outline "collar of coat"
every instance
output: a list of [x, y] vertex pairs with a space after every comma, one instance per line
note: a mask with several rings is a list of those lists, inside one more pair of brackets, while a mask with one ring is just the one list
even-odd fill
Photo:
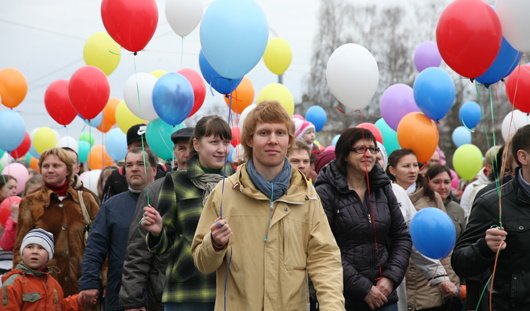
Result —
[[[51, 203], [51, 196], [53, 195], [57, 196], [57, 194], [53, 192], [53, 191], [45, 186], [43, 186], [38, 194], [41, 198], [44, 203], [44, 207], [49, 207]], [[72, 186], [72, 183], [69, 183], [67, 190], [67, 196], [69, 196], [75, 203], [79, 204], [79, 200], [77, 192]], [[81, 186], [82, 188], [82, 184], [81, 182]]]
[[36, 277], [41, 277], [50, 273], [51, 271], [47, 266], [44, 272], [38, 271], [29, 267], [23, 262], [22, 262], [16, 266], [15, 270], [19, 270], [21, 273], [22, 274], [34, 275]]

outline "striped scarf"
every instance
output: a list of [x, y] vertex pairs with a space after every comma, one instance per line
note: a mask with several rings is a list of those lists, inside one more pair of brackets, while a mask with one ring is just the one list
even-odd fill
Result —
[[196, 178], [192, 178], [190, 179], [193, 184], [198, 188], [204, 191], [202, 196], [203, 200], [203, 208], [211, 192], [220, 181], [222, 180], [223, 176], [219, 174], [204, 174]]

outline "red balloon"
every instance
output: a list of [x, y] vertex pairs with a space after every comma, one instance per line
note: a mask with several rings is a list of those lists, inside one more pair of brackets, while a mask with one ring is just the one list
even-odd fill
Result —
[[10, 196], [10, 197], [3, 200], [0, 204], [0, 224], [5, 230], [5, 227], [7, 220], [11, 214], [10, 208], [11, 208], [12, 203], [20, 203], [21, 199], [20, 197], [16, 196]]
[[206, 89], [204, 81], [201, 75], [191, 69], [185, 68], [178, 71], [177, 72], [185, 77], [190, 83], [193, 89], [194, 93], [194, 104], [192, 110], [188, 116], [188, 118], [195, 114], [199, 110], [203, 104], [205, 97], [206, 93]]
[[376, 140], [382, 144], [383, 144], [383, 140], [381, 131], [373, 124], [369, 123], [362, 123], [356, 126], [358, 128], [363, 128], [369, 130], [374, 136]]
[[71, 123], [77, 115], [77, 112], [71, 103], [68, 94], [68, 80], [61, 79], [53, 82], [49, 85], [46, 91], [44, 100], [46, 109], [51, 117], [58, 123], [65, 126]]
[[22, 157], [26, 155], [30, 149], [31, 145], [31, 139], [30, 135], [26, 132], [22, 143], [14, 150], [10, 153], [13, 158], [17, 159]]
[[495, 60], [500, 49], [502, 41], [502, 31], [500, 21], [495, 12], [486, 2], [479, 0], [456, 0], [446, 7], [439, 19], [436, 31], [437, 44], [441, 55], [445, 62], [456, 72], [462, 76], [473, 79], [480, 76], [486, 72]]
[[158, 8], [155, 0], [103, 0], [101, 4], [101, 14], [103, 23], [109, 35], [121, 46], [127, 50], [135, 53], [144, 49], [151, 39], [156, 29], [158, 21]]
[[232, 135], [232, 139], [231, 143], [233, 147], [236, 147], [239, 143], [240, 145], [240, 130], [238, 126], [235, 126], [231, 128]]
[[104, 108], [110, 96], [110, 86], [107, 77], [99, 68], [92, 66], [83, 66], [76, 71], [72, 76], [68, 85], [68, 93], [70, 101], [77, 112], [84, 118], [89, 120], [95, 118]]
[[517, 68], [505, 79], [505, 87], [509, 102], [522, 112], [526, 113], [530, 113], [530, 65], [525, 65]]

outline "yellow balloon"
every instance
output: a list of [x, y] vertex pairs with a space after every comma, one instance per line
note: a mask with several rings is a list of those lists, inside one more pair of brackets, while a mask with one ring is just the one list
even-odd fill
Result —
[[100, 69], [108, 76], [114, 71], [120, 62], [121, 54], [120, 46], [113, 40], [107, 32], [97, 32], [89, 37], [84, 46], [83, 55], [86, 65], [91, 65]]
[[286, 87], [281, 84], [277, 83], [273, 83], [268, 85], [262, 89], [257, 98], [256, 103], [258, 104], [264, 101], [278, 101], [286, 110], [291, 117], [293, 116], [294, 112], [294, 100], [290, 92]]
[[155, 70], [149, 73], [151, 74], [157, 78], [157, 79], [166, 74], [167, 74], [167, 72], [163, 70]]
[[57, 138], [53, 130], [47, 127], [41, 127], [34, 133], [32, 141], [34, 147], [36, 151], [40, 154], [46, 150], [52, 148], [56, 147], [57, 143]]
[[281, 38], [274, 38], [269, 40], [265, 51], [263, 57], [264, 62], [268, 69], [275, 74], [281, 75], [287, 70], [291, 63], [292, 59], [292, 51], [287, 41]]
[[147, 121], [138, 117], [132, 113], [126, 105], [124, 100], [121, 100], [116, 109], [115, 118], [116, 116], [116, 122], [121, 130], [126, 134], [127, 134], [128, 129], [137, 124], [143, 124]]

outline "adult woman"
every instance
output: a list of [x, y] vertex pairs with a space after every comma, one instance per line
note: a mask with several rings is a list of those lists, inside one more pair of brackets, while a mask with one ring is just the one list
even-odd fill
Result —
[[105, 167], [101, 173], [99, 179], [98, 177], [97, 189], [100, 202], [103, 196], [103, 191], [104, 185], [109, 177], [112, 173], [112, 171], [119, 168], [117, 165], [110, 165]]
[[187, 170], [174, 171], [166, 177], [159, 196], [158, 207], [159, 213], [151, 207], [146, 208], [146, 215], [156, 215], [156, 230], [149, 220], [144, 225], [149, 232], [146, 238], [149, 250], [160, 254], [170, 251], [172, 252], [168, 265], [166, 284], [162, 300], [165, 304], [165, 310], [213, 310], [216, 296], [216, 279], [215, 274], [204, 275], [195, 268], [191, 250], [191, 245], [203, 207], [211, 191], [222, 179], [224, 174], [231, 176], [235, 171], [232, 165], [226, 161], [227, 157], [226, 153], [232, 138], [231, 132], [227, 122], [217, 116], [208, 116], [200, 119], [194, 130], [193, 138], [190, 142], [190, 156], [187, 162]]
[[7, 175], [0, 175], [0, 202], [1, 202], [9, 196], [16, 196], [17, 194], [17, 181], [13, 176]]
[[[428, 182], [423, 176], [419, 174], [419, 167], [417, 158], [413, 151], [409, 149], [397, 149], [389, 156], [388, 161], [387, 173], [391, 180], [401, 186], [406, 192], [414, 205], [415, 209], [418, 211], [426, 207], [435, 207], [440, 209], [446, 211], [440, 195], [432, 190]], [[459, 284], [458, 278], [450, 266], [450, 258], [448, 256], [441, 261], [447, 272], [451, 282], [442, 282], [436, 287], [428, 286], [429, 280], [421, 272], [411, 259], [406, 275], [407, 293], [407, 299], [410, 310], [439, 310], [444, 304], [444, 297], [448, 298], [452, 298], [456, 296], [458, 292], [457, 287]]]
[[331, 161], [328, 166], [322, 168], [316, 183], [316, 187], [336, 240], [341, 250], [344, 278], [344, 293], [347, 310], [397, 310], [397, 296], [395, 289], [403, 279], [410, 255], [411, 242], [406, 225], [391, 187], [390, 181], [379, 164], [376, 164], [376, 153], [380, 152], [376, 145], [376, 140], [370, 131], [358, 128], [350, 128], [343, 132], [336, 145], [336, 160]]
[[96, 196], [86, 188], [82, 188], [82, 193], [72, 187], [73, 167], [75, 163], [71, 156], [64, 150], [60, 148], [53, 148], [45, 151], [41, 154], [39, 164], [43, 179], [44, 185], [40, 190], [23, 198], [20, 205], [16, 240], [14, 251], [14, 266], [21, 262], [21, 252], [20, 248], [24, 237], [31, 229], [41, 228], [53, 234], [55, 241], [55, 254], [47, 266], [55, 266], [59, 268], [51, 274], [59, 282], [63, 289], [65, 297], [79, 293], [78, 279], [81, 275], [81, 263], [86, 242], [85, 237], [99, 209]]

